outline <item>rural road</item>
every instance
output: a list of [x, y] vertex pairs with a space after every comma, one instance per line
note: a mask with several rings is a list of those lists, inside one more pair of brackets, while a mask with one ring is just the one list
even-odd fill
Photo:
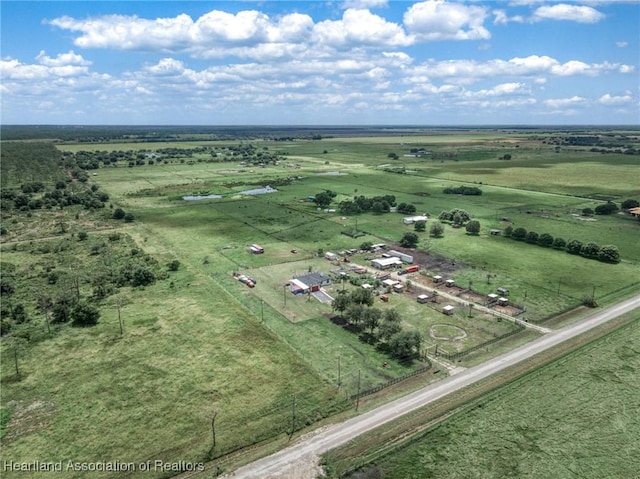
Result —
[[401, 398], [338, 424], [323, 428], [308, 435], [292, 446], [249, 464], [223, 477], [233, 478], [280, 479], [314, 479], [319, 471], [316, 465], [320, 454], [346, 443], [357, 436], [439, 399], [458, 390], [485, 378], [514, 364], [518, 363], [602, 324], [616, 317], [640, 307], [640, 294], [625, 301], [596, 313], [576, 323], [554, 331], [516, 349], [477, 366], [470, 368]]

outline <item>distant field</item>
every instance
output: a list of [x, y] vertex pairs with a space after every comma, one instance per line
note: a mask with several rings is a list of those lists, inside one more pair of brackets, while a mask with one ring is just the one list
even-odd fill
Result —
[[[478, 402], [474, 407], [439, 424], [408, 444], [379, 459], [374, 466], [377, 477], [405, 479], [431, 477], [466, 478], [472, 477], [495, 478], [513, 477], [524, 478], [555, 477], [598, 477], [633, 478], [640, 467], [640, 449], [636, 438], [640, 435], [640, 409], [637, 399], [637, 385], [640, 380], [640, 352], [637, 345], [640, 340], [640, 322], [636, 320], [625, 327], [501, 389]], [[348, 477], [363, 477], [355, 474]]]

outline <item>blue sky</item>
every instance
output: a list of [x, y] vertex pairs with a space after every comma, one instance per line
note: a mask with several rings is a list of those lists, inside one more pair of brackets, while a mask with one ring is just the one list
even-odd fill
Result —
[[515, 0], [419, 1], [361, 0], [307, 1], [143, 1], [44, 1], [38, 2], [2, 0], [1, 5], [1, 120], [3, 124], [168, 124], [225, 125], [414, 124], [418, 125], [573, 124], [640, 124], [640, 1], [573, 1]]

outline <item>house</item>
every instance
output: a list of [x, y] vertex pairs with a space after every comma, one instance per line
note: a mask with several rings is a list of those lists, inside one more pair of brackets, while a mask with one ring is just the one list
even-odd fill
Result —
[[264, 248], [261, 246], [257, 244], [252, 244], [249, 248], [252, 253], [255, 254], [263, 254], [264, 252]]
[[395, 250], [392, 250], [388, 251], [388, 256], [393, 257], [400, 258], [403, 262], [411, 264], [414, 260], [412, 255], [409, 255]]
[[453, 314], [455, 310], [454, 306], [448, 305], [447, 305], [442, 308], [442, 312], [447, 315], [453, 315]]
[[317, 272], [313, 272], [302, 275], [295, 276], [293, 281], [297, 281], [298, 283], [302, 283], [302, 285], [306, 286], [307, 291], [316, 291], [320, 290], [320, 287], [325, 286], [332, 284], [331, 278], [323, 273]]
[[289, 284], [290, 286], [290, 291], [294, 294], [298, 295], [299, 294], [304, 294], [309, 292], [310, 290], [309, 286], [301, 281], [297, 279], [292, 279]]
[[391, 257], [387, 258], [383, 258], [375, 259], [371, 261], [371, 266], [378, 269], [382, 270], [402, 265], [402, 261], [396, 257]]
[[417, 215], [419, 216], [407, 217], [403, 218], [403, 223], [408, 225], [420, 221], [428, 221], [428, 217], [425, 215]]

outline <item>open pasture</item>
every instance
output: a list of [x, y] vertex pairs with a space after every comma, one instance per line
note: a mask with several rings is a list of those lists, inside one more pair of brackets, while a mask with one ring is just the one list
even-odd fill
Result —
[[441, 423], [376, 461], [377, 473], [389, 479], [433, 477], [465, 478], [472, 477], [498, 478], [509, 477], [529, 478], [574, 476], [631, 478], [636, 476], [640, 463], [637, 439], [640, 429], [637, 394], [640, 366], [637, 344], [640, 339], [640, 326], [637, 320], [623, 328], [506, 386], [478, 401], [470, 408]]
[[[332, 315], [330, 306], [305, 297], [295, 297], [283, 287], [292, 274], [332, 269], [316, 252], [358, 248], [362, 242], [383, 242], [391, 246], [414, 227], [403, 223], [401, 213], [349, 215], [321, 212], [306, 198], [328, 188], [338, 194], [330, 208], [355, 195], [395, 195], [397, 202], [411, 203], [434, 219], [442, 211], [462, 207], [482, 223], [478, 237], [446, 225], [442, 239], [419, 233], [418, 249], [455, 264], [454, 280], [485, 295], [502, 285], [510, 290], [510, 300], [526, 306], [526, 319], [538, 320], [575, 306], [593, 292], [598, 300], [639, 282], [638, 221], [618, 214], [585, 222], [574, 215], [603, 201], [585, 198], [593, 193], [624, 198], [637, 194], [632, 155], [585, 155], [584, 165], [577, 152], [555, 153], [525, 135], [495, 132], [477, 137], [473, 131], [444, 137], [404, 138], [334, 138], [318, 141], [252, 142], [282, 152], [283, 165], [241, 169], [236, 161], [182, 163], [178, 160], [153, 165], [102, 167], [88, 179], [110, 195], [109, 202], [134, 214], [134, 223], [114, 222], [109, 210], [78, 212], [76, 221], [92, 235], [105, 226], [131, 236], [140, 248], [162, 261], [180, 260], [180, 270], [167, 281], [126, 292], [125, 335], [120, 338], [114, 303], [101, 304], [101, 323], [90, 329], [62, 329], [52, 338], [29, 346], [22, 357], [25, 374], [19, 382], [3, 367], [3, 396], [17, 409], [41, 402], [51, 414], [41, 429], [16, 435], [2, 449], [16, 460], [28, 460], [33, 451], [48, 459], [98, 460], [106, 453], [135, 462], [149, 457], [201, 460], [209, 454], [212, 411], [219, 412], [219, 453], [266, 438], [285, 423], [294, 394], [307, 409], [332, 413], [348, 406], [334, 384], [354, 395], [359, 375], [363, 389], [402, 375], [422, 365], [396, 362], [327, 317]], [[398, 307], [406, 327], [421, 331], [428, 347], [436, 344], [448, 351], [462, 350], [508, 331], [513, 325], [459, 309], [452, 318], [417, 302], [411, 294], [391, 295], [390, 303], [375, 302], [380, 309]], [[580, 241], [618, 245], [623, 262], [612, 265], [487, 234], [490, 229], [511, 225]], [[189, 148], [200, 145], [232, 145], [238, 142], [153, 143], [59, 145], [65, 151], [126, 149]], [[38, 231], [27, 240], [46, 234], [65, 236], [43, 218], [47, 211], [39, 210], [16, 219]], [[445, 195], [443, 187], [462, 184], [482, 187], [483, 196]], [[236, 270], [256, 277], [258, 284], [252, 290], [231, 277]], [[183, 201], [182, 194], [222, 193], [221, 200]], [[431, 149], [434, 156], [413, 159], [402, 155], [417, 145]], [[246, 197], [241, 191], [268, 185], [278, 188], [278, 193]], [[356, 225], [370, 234], [354, 239], [341, 233]], [[385, 172], [382, 164], [404, 165], [405, 174]], [[265, 254], [251, 255], [247, 247], [255, 242], [265, 247]], [[514, 155], [511, 161], [497, 160], [497, 153]], [[354, 260], [368, 266], [368, 254]], [[38, 324], [44, 328], [44, 318], [36, 313]], [[3, 246], [3, 260], [12, 245]], [[28, 255], [15, 260], [30, 263]], [[3, 346], [3, 360], [11, 352]], [[82, 441], [76, 431], [86, 431]]]

